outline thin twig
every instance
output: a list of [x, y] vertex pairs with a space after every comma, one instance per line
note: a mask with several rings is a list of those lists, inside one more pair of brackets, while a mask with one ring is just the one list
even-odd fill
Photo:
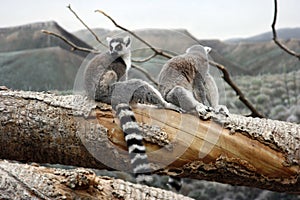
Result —
[[100, 52], [94, 49], [90, 49], [82, 47], [80, 47], [75, 44], [63, 36], [59, 34], [46, 30], [41, 30], [42, 34], [43, 33], [57, 37], [64, 41], [64, 42], [68, 44], [72, 47], [72, 51], [79, 50], [84, 52], [93, 53], [100, 53]]
[[226, 83], [230, 85], [232, 89], [236, 92], [236, 94], [240, 100], [241, 101], [242, 101], [247, 108], [252, 112], [250, 116], [255, 117], [264, 118], [264, 116], [257, 111], [254, 107], [247, 99], [240, 89], [237, 86], [231, 79], [229, 74], [226, 68], [222, 65], [216, 62], [210, 60], [209, 63], [210, 64], [216, 67], [221, 70], [223, 74], [223, 78], [226, 82]]
[[[263, 117], [253, 106], [245, 97], [244, 95], [238, 87], [232, 81], [228, 72], [224, 66], [213, 61], [210, 61], [210, 64], [218, 68], [222, 71], [224, 76], [223, 77], [225, 81], [229, 84], [239, 97], [240, 100], [250, 109], [252, 113], [251, 116], [258, 117]], [[166, 53], [162, 51], [159, 51], [143, 39], [131, 31], [119, 25], [109, 16], [104, 12], [99, 10], [96, 11], [101, 13], [107, 17], [113, 22], [115, 26], [129, 33], [148, 46], [154, 53], [150, 56], [142, 60], [133, 60], [133, 62], [140, 62], [140, 63], [149, 61], [149, 60], [158, 55], [171, 59], [173, 56]], [[95, 53], [99, 53], [99, 51], [94, 50], [81, 47], [78, 46], [73, 43], [64, 37], [58, 34], [49, 31], [43, 30], [41, 31], [44, 33], [49, 34], [57, 37], [61, 39], [68, 44], [75, 50], [79, 50], [81, 51]], [[141, 72], [151, 81], [157, 86], [158, 86], [158, 84], [156, 80], [145, 70], [137, 65], [133, 64], [132, 63], [132, 67]], [[75, 16], [79, 19], [94, 36], [99, 39], [96, 35], [78, 16], [71, 8], [70, 5], [68, 8], [73, 12]], [[199, 42], [195, 37], [191, 37], [191, 35], [188, 36], [190, 37], [196, 41]]]
[[150, 60], [156, 56], [158, 55], [154, 52], [153, 54], [146, 58], [138, 60], [134, 59], [132, 59], [132, 61], [138, 63], [142, 63], [146, 62]]
[[[245, 105], [245, 106], [249, 108], [252, 113], [251, 112], [251, 116], [256, 117], [258, 117], [262, 118], [264, 116], [258, 112], [251, 103], [247, 100], [245, 96], [241, 91], [231, 79], [229, 74], [227, 70], [224, 66], [213, 61], [210, 61], [210, 64], [218, 68], [222, 71], [224, 80], [229, 84], [239, 97], [239, 98]], [[154, 57], [155, 54], [160, 55], [164, 57], [169, 59], [173, 57], [173, 56], [162, 51], [157, 50], [157, 49], [143, 39], [135, 34], [135, 33], [121, 26], [111, 17], [103, 11], [99, 10], [96, 10], [96, 12], [99, 12], [105, 16], [118, 28], [119, 28], [124, 31], [129, 33], [142, 42], [148, 46], [154, 53], [152, 56]], [[198, 40], [193, 36], [190, 35], [190, 34], [186, 36], [188, 36], [192, 38], [192, 39], [196, 41], [200, 44]]]
[[[71, 7], [71, 5], [68, 5], [67, 7], [74, 15], [86, 28], [95, 38], [100, 44], [107, 48], [108, 46], [101, 41], [94, 31], [90, 28], [89, 27], [78, 15]], [[132, 67], [141, 72], [151, 81], [157, 86], [158, 84], [154, 78], [145, 70], [137, 65], [132, 64]], [[69, 44], [75, 48], [79, 50], [83, 50], [84, 52], [84, 48], [77, 47], [75, 44], [71, 43], [67, 40], [60, 37], [62, 39]], [[155, 52], [155, 55], [152, 57], [150, 57], [143, 62], [145, 62], [151, 59], [157, 55]], [[144, 61], [135, 60], [131, 60], [134, 62], [142, 62]]]
[[[240, 100], [240, 101], [244, 103], [244, 104], [251, 112], [250, 116], [255, 117], [263, 118], [264, 116], [255, 109], [254, 107], [248, 100], [242, 92], [232, 80], [225, 66], [211, 60], [209, 60], [209, 64], [216, 67], [220, 70], [221, 70], [223, 74], [223, 78], [228, 85], [236, 92], [236, 94]], [[202, 45], [199, 40], [189, 33], [184, 34], [186, 35], [195, 41], [199, 44]]]
[[[75, 44], [64, 37], [56, 33], [50, 32], [51, 31], [42, 30], [43, 33], [47, 34], [52, 35], [62, 40], [66, 43], [70, 45], [73, 49], [73, 50], [77, 50], [85, 52], [99, 54], [100, 52], [96, 50], [80, 47], [76, 45]], [[157, 86], [158, 86], [158, 84], [156, 80], [145, 70], [139, 66], [134, 64], [132, 64], [132, 67], [144, 74], [145, 76]]]
[[102, 42], [93, 30], [88, 27], [90, 26], [87, 26], [87, 25], [77, 14], [71, 7], [70, 3], [67, 7], [74, 15], [86, 28], [94, 37], [97, 41], [98, 42], [105, 47], [107, 47], [107, 45]]
[[139, 36], [135, 34], [135, 33], [124, 27], [120, 25], [111, 17], [103, 11], [101, 10], [97, 10], [94, 12], [98, 12], [102, 14], [106, 17], [118, 28], [119, 28], [124, 31], [129, 33], [133, 36], [139, 40], [147, 46], [154, 52], [158, 55], [160, 55], [170, 59], [171, 57], [172, 59], [172, 55], [166, 53], [166, 52], [159, 50], [158, 50]]
[[156, 85], [154, 86], [158, 86], [158, 82], [144, 69], [137, 65], [133, 64], [132, 63], [132, 68], [136, 68], [135, 69], [140, 71], [141, 72], [152, 82], [154, 82], [152, 83]]
[[282, 49], [289, 54], [296, 57], [300, 60], [300, 54], [299, 54], [294, 51], [290, 49], [279, 41], [277, 37], [277, 33], [275, 27], [277, 19], [278, 8], [277, 7], [277, 0], [274, 0], [274, 16], [273, 21], [271, 27], [272, 27], [273, 37], [273, 41]]

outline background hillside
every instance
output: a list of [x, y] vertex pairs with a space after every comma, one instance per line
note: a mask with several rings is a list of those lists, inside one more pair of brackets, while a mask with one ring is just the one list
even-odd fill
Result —
[[[233, 43], [238, 43], [242, 42], [246, 43], [263, 42], [267, 42], [272, 40], [273, 36], [272, 31], [268, 32], [257, 35], [247, 38], [234, 38], [227, 40], [226, 41], [226, 42]], [[278, 37], [282, 39], [283, 40], [295, 39], [299, 40], [300, 38], [300, 28], [284, 28], [276, 30]]]
[[80, 65], [88, 53], [78, 51], [72, 51], [69, 45], [58, 39], [47, 35], [41, 32], [42, 28], [48, 30], [58, 33], [67, 38], [74, 43], [87, 48], [92, 48], [84, 42], [62, 28], [55, 22], [49, 21], [51, 22], [44, 22], [15, 27], [5, 28], [0, 28], [0, 85], [5, 85], [10, 88], [26, 90], [37, 90], [37, 91], [58, 89], [56, 90], [70, 90], [73, 86], [75, 76]]
[[[235, 42], [215, 40], [199, 40], [201, 44], [212, 47], [214, 52], [210, 53], [214, 60], [226, 66], [232, 75], [255, 75], [269, 73], [273, 74], [277, 73], [288, 72], [300, 69], [300, 63], [297, 58], [293, 58], [277, 47], [272, 40], [271, 31], [248, 39], [235, 39]], [[196, 42], [189, 37], [190, 33], [186, 30], [181, 29], [177, 30], [151, 29], [145, 30], [137, 30], [136, 33], [147, 41], [156, 46], [173, 52], [180, 53], [184, 52], [186, 48], [196, 43]], [[295, 28], [293, 29], [279, 29], [278, 34], [283, 36], [282, 42], [288, 47], [296, 51], [300, 52], [300, 28]], [[99, 46], [96, 40], [85, 30], [73, 33], [91, 46]], [[120, 33], [120, 31], [111, 31], [104, 29], [95, 29], [94, 31], [104, 40], [106, 36], [112, 36]], [[142, 44], [136, 44], [140, 42], [135, 41], [134, 48], [139, 48]], [[261, 40], [256, 39], [254, 38], [261, 38]]]
[[[227, 67], [235, 82], [259, 111], [269, 118], [300, 123], [300, 64], [299, 60], [282, 51], [271, 40], [270, 33], [265, 33], [250, 38], [236, 39], [226, 41], [214, 40], [199, 40], [201, 44], [212, 47], [211, 58]], [[44, 91], [52, 90], [67, 91], [72, 91], [76, 75], [82, 63], [89, 54], [78, 51], [74, 51], [60, 39], [41, 33], [42, 29], [48, 30], [58, 33], [79, 46], [88, 48], [95, 47], [101, 50], [106, 49], [98, 44], [88, 31], [82, 30], [71, 34], [54, 22], [43, 22], [16, 27], [0, 28], [0, 84], [13, 89]], [[297, 195], [282, 194], [243, 187], [236, 187], [204, 181], [185, 180], [185, 184], [181, 192], [192, 197], [202, 199], [300, 199]], [[146, 29], [135, 32], [140, 36], [155, 46], [175, 55], [184, 52], [184, 50], [197, 42], [190, 38], [187, 30]], [[222, 79], [220, 73], [216, 72], [214, 74], [218, 81], [221, 97], [221, 103], [226, 105], [232, 113], [250, 114], [236, 95]], [[278, 30], [279, 36], [283, 38], [282, 42], [293, 50], [300, 52], [300, 28]], [[158, 57], [148, 62], [140, 65], [156, 77], [166, 60]], [[145, 57], [152, 53], [142, 44], [133, 38], [133, 55], [136, 59]], [[99, 28], [94, 30], [105, 43], [105, 37], [123, 33]], [[131, 69], [130, 77], [139, 77], [144, 78], [142, 74]], [[166, 178], [158, 178], [157, 186], [164, 187]], [[120, 174], [122, 178], [128, 175]], [[115, 172], [112, 176], [119, 176]]]
[[[64, 42], [56, 38], [47, 36], [40, 31], [44, 29], [58, 33], [67, 38], [74, 43], [80, 46], [84, 47], [89, 48], [90, 46], [72, 34], [68, 32], [61, 27], [54, 21], [50, 21], [48, 22], [43, 22], [18, 26], [16, 27], [0, 28], [0, 52], [7, 52], [25, 50], [32, 49], [36, 49], [59, 46], [63, 49], [70, 51], [70, 46]], [[77, 51], [73, 53], [75, 53], [81, 56], [86, 56], [86, 53]]]
[[49, 47], [37, 49], [33, 49], [9, 52], [0, 53], [0, 85], [5, 85], [11, 88], [26, 90], [35, 90], [39, 91], [56, 89], [59, 90], [69, 90], [73, 85], [77, 70], [84, 58], [58, 46], [53, 47]]
[[[101, 50], [106, 50], [103, 46], [99, 45], [88, 31], [83, 30], [73, 33], [69, 33], [55, 22], [51, 21], [15, 27], [0, 28], [0, 84], [16, 89], [47, 90], [68, 90], [72, 89], [76, 72], [88, 53], [77, 51], [72, 51], [70, 47], [58, 38], [41, 33], [42, 29], [49, 30], [61, 34], [77, 45], [88, 48], [95, 47]], [[227, 67], [231, 75], [248, 75], [253, 76], [265, 74], [278, 74], [291, 72], [300, 69], [300, 63], [297, 59], [290, 56], [277, 47], [270, 39], [270, 33], [266, 33], [247, 39], [236, 39], [232, 42], [216, 40], [199, 40], [204, 45], [212, 47], [211, 58]], [[190, 33], [186, 30], [182, 29], [173, 30], [161, 29], [145, 29], [143, 30], [137, 30], [137, 34], [158, 48], [177, 54], [184, 52], [184, 50], [197, 42], [189, 37]], [[286, 39], [282, 42], [299, 53], [300, 49], [299, 28], [293, 29], [283, 29], [277, 31]], [[158, 74], [165, 60], [159, 58], [141, 65], [155, 75]], [[134, 56], [137, 58], [144, 57], [150, 54], [143, 44], [134, 39], [133, 42]], [[112, 31], [104, 29], [94, 29], [98, 36], [106, 43], [105, 37], [122, 33], [119, 31]], [[43, 70], [43, 66], [51, 73], [46, 76]], [[135, 71], [132, 76], [144, 77]], [[261, 38], [261, 42], [259, 40], [254, 38]]]

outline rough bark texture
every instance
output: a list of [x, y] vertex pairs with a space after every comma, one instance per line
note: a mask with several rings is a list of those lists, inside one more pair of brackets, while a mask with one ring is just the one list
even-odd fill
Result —
[[46, 199], [44, 200], [57, 199], [107, 199], [111, 200], [118, 199], [128, 200], [137, 199], [154, 199], [169, 200], [180, 199], [187, 200], [192, 199], [178, 194], [160, 189], [137, 184], [130, 183], [119, 179], [115, 179], [107, 177], [96, 176], [92, 170], [80, 168], [70, 170], [49, 168], [32, 165], [22, 164], [5, 161], [0, 161], [0, 199]]
[[[177, 113], [173, 111], [144, 107], [139, 107], [134, 109], [137, 119], [144, 130], [147, 149], [147, 153], [157, 173], [199, 179], [203, 179], [238, 185], [257, 187], [276, 191], [300, 193], [300, 125], [272, 120], [246, 117], [231, 114], [227, 117], [220, 114], [210, 113], [206, 116], [207, 120], [202, 120], [193, 115]], [[110, 106], [103, 104], [96, 104], [80, 96], [61, 96], [45, 93], [7, 91], [0, 91], [0, 140], [1, 144], [0, 158], [27, 162], [50, 163], [56, 163], [101, 169], [106, 168], [116, 168], [120, 170], [130, 170], [127, 157], [126, 146], [123, 135], [113, 114]]]
[[88, 137], [90, 132], [94, 132], [90, 135], [96, 135], [97, 138], [94, 138], [99, 145], [97, 145], [99, 151], [107, 151], [108, 157], [117, 158], [117, 155], [110, 151], [110, 144], [106, 135], [107, 129], [94, 122], [93, 118], [85, 121], [83, 117], [76, 118], [76, 116], [88, 115], [91, 109], [96, 107], [96, 105], [85, 101], [85, 104], [79, 104], [83, 99], [79, 96], [57, 96], [52, 94], [28, 92], [3, 92], [2, 90], [0, 103], [1, 125], [0, 129], [1, 137], [1, 145], [0, 150], [1, 158], [26, 162], [55, 163], [78, 166], [100, 168], [108, 168], [90, 155], [79, 136], [80, 132], [87, 134], [83, 136]]

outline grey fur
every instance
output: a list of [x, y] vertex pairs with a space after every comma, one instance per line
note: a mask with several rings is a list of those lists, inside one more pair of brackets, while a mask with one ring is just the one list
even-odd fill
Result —
[[123, 38], [107, 38], [109, 46], [109, 51], [96, 56], [89, 62], [84, 73], [84, 87], [88, 96], [98, 101], [104, 102], [112, 105], [112, 107], [116, 112], [117, 117], [119, 118], [124, 135], [127, 143], [128, 149], [130, 149], [129, 155], [131, 159], [133, 170], [136, 176], [136, 180], [142, 182], [148, 182], [153, 179], [150, 175], [151, 169], [147, 157], [144, 146], [142, 143], [141, 131], [138, 125], [129, 105], [132, 103], [145, 103], [154, 104], [159, 107], [180, 110], [172, 104], [167, 102], [155, 88], [146, 82], [138, 79], [127, 80], [127, 73], [131, 66], [131, 56], [130, 47], [131, 41], [129, 37]]
[[219, 110], [220, 107], [219, 102], [219, 94], [217, 86], [213, 78], [209, 73], [209, 67], [207, 55], [211, 49], [208, 47], [204, 47], [200, 45], [195, 45], [186, 50], [185, 54], [177, 56], [169, 60], [163, 67], [160, 73], [159, 78], [159, 90], [167, 101], [181, 108], [187, 112], [197, 112], [204, 115], [207, 106], [213, 107], [214, 109]]
[[[119, 38], [113, 39], [111, 38], [107, 38], [108, 44], [110, 50], [95, 56], [89, 63], [84, 73], [84, 88], [88, 96], [89, 96], [97, 101], [101, 101], [106, 103], [110, 103], [110, 99], [109, 94], [111, 85], [116, 82], [121, 81], [127, 80], [127, 73], [130, 67], [131, 63], [130, 56], [131, 58], [130, 45], [130, 38]], [[121, 47], [118, 52], [117, 48], [116, 50], [117, 45], [111, 46], [115, 43], [118, 43]]]

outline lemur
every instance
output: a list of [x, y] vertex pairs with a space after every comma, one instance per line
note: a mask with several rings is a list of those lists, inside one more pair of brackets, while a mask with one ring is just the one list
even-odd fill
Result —
[[149, 103], [164, 108], [179, 110], [176, 106], [164, 100], [160, 93], [153, 86], [146, 82], [138, 79], [127, 80], [127, 73], [131, 66], [131, 49], [130, 51], [131, 40], [129, 36], [122, 38], [107, 38], [109, 49], [107, 52], [97, 55], [88, 63], [84, 73], [84, 87], [87, 95], [97, 101], [100, 101], [112, 105], [112, 109], [116, 111], [116, 115], [120, 121], [120, 125], [124, 134], [127, 145], [133, 171], [136, 177], [136, 181], [142, 183], [148, 183], [152, 181], [151, 170], [146, 153], [146, 149], [142, 142], [143, 138], [135, 117], [130, 106], [131, 103]]
[[[208, 106], [212, 107], [217, 112], [228, 112], [227, 108], [223, 105], [219, 105], [219, 95], [217, 86], [213, 78], [209, 73], [208, 54], [212, 48], [208, 47], [204, 47], [200, 45], [194, 45], [186, 50], [185, 54], [174, 57], [165, 63], [159, 75], [159, 90], [165, 99], [167, 101], [181, 108], [187, 112], [197, 113], [201, 115], [205, 114]], [[170, 177], [168, 181], [168, 185], [175, 190], [179, 191], [181, 187], [181, 182], [179, 177]]]
[[187, 112], [197, 112], [203, 114], [205, 106], [209, 106], [217, 111], [222, 111], [226, 112], [226, 107], [222, 105], [219, 105], [219, 94], [218, 89], [213, 77], [210, 75], [209, 71], [208, 54], [212, 48], [208, 47], [204, 47], [200, 45], [194, 45], [186, 50], [186, 53], [172, 58], [166, 63], [164, 65], [159, 75], [159, 90], [166, 101], [175, 105]]

